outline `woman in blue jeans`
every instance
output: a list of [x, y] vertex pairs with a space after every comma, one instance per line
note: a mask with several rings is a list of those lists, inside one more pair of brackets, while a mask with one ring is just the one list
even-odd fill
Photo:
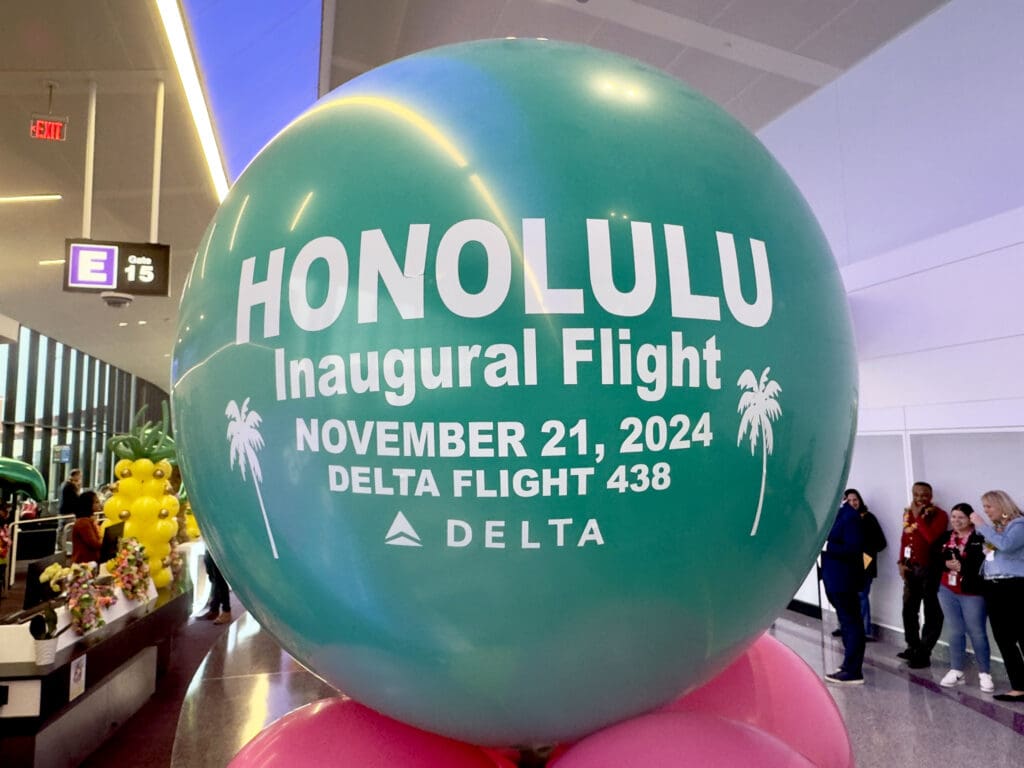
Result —
[[984, 539], [974, 528], [969, 516], [975, 511], [968, 503], [960, 503], [953, 507], [949, 517], [953, 529], [939, 538], [936, 545], [941, 551], [939, 556], [931, 559], [942, 567], [941, 584], [938, 596], [945, 620], [946, 636], [950, 651], [950, 669], [939, 683], [946, 688], [965, 683], [966, 636], [970, 636], [979, 670], [979, 687], [984, 692], [994, 692], [994, 684], [990, 672], [990, 650], [986, 628], [986, 614], [981, 567], [985, 559]]

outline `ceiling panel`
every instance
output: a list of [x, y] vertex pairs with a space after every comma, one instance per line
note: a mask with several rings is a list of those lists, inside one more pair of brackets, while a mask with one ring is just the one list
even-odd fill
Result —
[[336, 59], [360, 63], [364, 67], [347, 67], [361, 71], [380, 65], [398, 56], [398, 41], [403, 18], [409, 0], [377, 0], [377, 2], [341, 2], [336, 4], [332, 54]]
[[861, 0], [798, 46], [797, 53], [846, 69], [850, 67], [927, 15], [945, 4], [949, 0], [901, 0], [897, 3], [890, 0]]
[[423, 0], [409, 3], [402, 24], [397, 54], [403, 56], [429, 48], [463, 41], [494, 37], [497, 18], [505, 4], [505, 0]]
[[759, 77], [755, 83], [727, 101], [724, 105], [729, 112], [752, 131], [760, 128], [814, 92], [816, 88], [777, 75], [765, 73]]
[[683, 47], [676, 43], [635, 30], [606, 22], [602, 24], [590, 42], [597, 47], [615, 51], [626, 52], [638, 59], [658, 68], [665, 69], [682, 53]]
[[546, 37], [556, 40], [580, 43], [588, 43], [601, 25], [600, 21], [573, 9], [555, 5], [545, 0], [517, 0], [506, 3], [499, 15], [493, 34], [498, 37], [512, 36], [517, 37]]
[[768, 4], [762, 0], [732, 0], [726, 8], [713, 19], [712, 26], [779, 48], [790, 50], [815, 33], [858, 0], [776, 0]]
[[754, 82], [762, 74], [760, 70], [694, 49], [685, 49], [668, 68], [668, 72], [697, 90], [710, 99], [720, 104], [724, 104]]
[[643, 5], [702, 23], [709, 23], [720, 13], [729, 6], [732, 0], [635, 0], [638, 4]]

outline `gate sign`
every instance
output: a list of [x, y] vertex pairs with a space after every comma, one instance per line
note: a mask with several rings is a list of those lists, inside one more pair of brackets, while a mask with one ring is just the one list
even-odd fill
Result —
[[86, 239], [65, 239], [65, 273], [63, 289], [70, 292], [92, 292], [113, 291], [137, 295], [169, 296], [169, 276], [170, 246], [161, 244], [90, 240]]

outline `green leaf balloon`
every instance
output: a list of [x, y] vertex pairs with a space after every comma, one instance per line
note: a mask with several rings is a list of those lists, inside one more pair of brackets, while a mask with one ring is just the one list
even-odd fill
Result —
[[569, 739], [659, 705], [716, 674], [770, 624], [805, 577], [828, 529], [848, 468], [856, 411], [855, 353], [845, 295], [826, 240], [796, 186], [755, 137], [719, 108], [672, 78], [635, 61], [585, 47], [543, 41], [509, 40], [469, 43], [424, 52], [373, 70], [332, 92], [280, 133], [245, 170], [205, 232], [182, 300], [172, 394], [181, 469], [216, 559], [247, 607], [289, 652], [353, 698], [414, 725], [476, 743], [534, 745]]

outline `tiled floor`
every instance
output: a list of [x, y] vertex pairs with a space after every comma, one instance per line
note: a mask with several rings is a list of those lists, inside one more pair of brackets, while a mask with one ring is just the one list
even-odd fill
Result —
[[[976, 672], [968, 670], [968, 684], [951, 690], [937, 686], [947, 668], [938, 654], [931, 669], [910, 671], [894, 656], [902, 647], [883, 642], [869, 644], [865, 666], [866, 686], [830, 689], [847, 723], [858, 765], [862, 768], [935, 765], [954, 767], [974, 765], [996, 768], [1024, 765], [1024, 706], [998, 703], [978, 690]], [[300, 666], [247, 614], [243, 614], [220, 640], [198, 670], [182, 707], [171, 763], [172, 768], [222, 768], [244, 744], [268, 724], [293, 709], [320, 698], [337, 695], [335, 690]], [[837, 668], [841, 659], [841, 643], [829, 635], [832, 626], [789, 612], [775, 623], [771, 633], [801, 656], [817, 673]], [[993, 666], [998, 691], [1006, 688], [1006, 680], [1000, 665]]]
[[[944, 648], [937, 649], [931, 668], [911, 671], [894, 655], [904, 647], [881, 642], [868, 644], [864, 670], [866, 685], [854, 687], [829, 687], [846, 721], [858, 766], [865, 768], [896, 766], [984, 766], [998, 768], [1024, 765], [1024, 706], [995, 702], [989, 694], [982, 694], [977, 687], [976, 669], [968, 665], [966, 685], [950, 689], [942, 688], [937, 684], [948, 669], [944, 659]], [[823, 631], [821, 622], [790, 613], [777, 621], [772, 634], [800, 655], [818, 673], [837, 668], [842, 660], [842, 641], [829, 635], [833, 625], [826, 625]], [[1001, 664], [992, 663], [997, 692], [1009, 688]]]

